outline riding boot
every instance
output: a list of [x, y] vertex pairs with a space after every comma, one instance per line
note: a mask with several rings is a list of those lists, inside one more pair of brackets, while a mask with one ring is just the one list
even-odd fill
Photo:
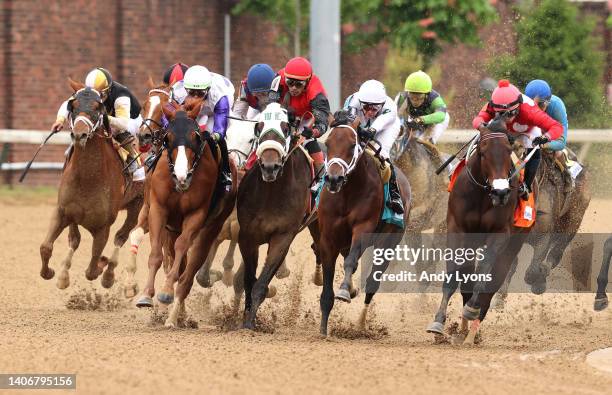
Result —
[[220, 183], [224, 188], [227, 193], [231, 190], [232, 182], [232, 177], [231, 172], [228, 155], [227, 145], [225, 139], [221, 138], [217, 143], [219, 145], [221, 153], [221, 170], [219, 175], [219, 179]]
[[316, 194], [320, 188], [325, 172], [324, 168], [325, 166], [324, 162], [314, 162], [314, 179], [311, 187], [311, 191], [315, 196]]
[[136, 159], [139, 155], [133, 146], [132, 141], [132, 136], [129, 132], [125, 131], [115, 135], [115, 139], [128, 153], [126, 160], [126, 165], [129, 165], [128, 170], [130, 173], [134, 173], [138, 168], [138, 163]]
[[[524, 171], [524, 182], [519, 192], [520, 196], [523, 200], [528, 200], [529, 195], [532, 191], [532, 185], [538, 170], [539, 164], [541, 160], [541, 151], [538, 149], [525, 166]], [[527, 150], [526, 154], [529, 154], [535, 147]]]
[[397, 214], [404, 214], [404, 209], [402, 199], [396, 177], [394, 167], [391, 163], [391, 175], [389, 181], [389, 201], [386, 203], [387, 207], [394, 211]]

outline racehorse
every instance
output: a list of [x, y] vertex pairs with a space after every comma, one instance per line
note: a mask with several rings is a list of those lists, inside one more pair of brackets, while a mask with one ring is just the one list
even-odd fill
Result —
[[[216, 190], [219, 168], [219, 153], [213, 154], [214, 146], [211, 139], [200, 134], [198, 123], [194, 121], [204, 101], [199, 99], [178, 108], [170, 103], [163, 107], [164, 113], [169, 120], [163, 140], [164, 149], [151, 177], [149, 196], [149, 232], [151, 243], [151, 251], [148, 264], [149, 272], [147, 284], [140, 301], [148, 298], [151, 305], [154, 292], [155, 275], [162, 262], [161, 230], [165, 227], [181, 231], [174, 244], [174, 260], [158, 299], [163, 305], [174, 302], [165, 325], [171, 327], [176, 326], [178, 318], [184, 310], [184, 301], [191, 288], [195, 274], [202, 264], [216, 235], [233, 207], [235, 196], [235, 183], [232, 191], [225, 193]], [[187, 251], [195, 239], [195, 246], [187, 260]], [[177, 280], [176, 300], [174, 300], [174, 284]], [[232, 174], [235, 180], [235, 167]]]
[[[319, 209], [319, 250], [323, 273], [323, 288], [320, 300], [322, 315], [320, 330], [321, 335], [326, 336], [329, 316], [334, 304], [334, 298], [347, 302], [357, 295], [352, 288], [352, 276], [356, 270], [359, 258], [369, 246], [374, 245], [386, 248], [393, 248], [401, 241], [404, 230], [398, 226], [380, 222], [384, 206], [384, 192], [382, 179], [375, 159], [369, 154], [362, 154], [368, 142], [358, 138], [359, 119], [354, 120], [350, 125], [348, 114], [344, 111], [340, 111], [335, 114], [335, 118], [326, 140], [327, 154], [325, 186], [320, 196]], [[410, 183], [398, 168], [395, 169], [405, 208], [404, 223], [407, 223], [411, 205]], [[365, 302], [359, 323], [364, 326], [370, 303], [380, 284], [373, 279], [373, 269], [367, 280]], [[345, 276], [338, 292], [334, 296], [333, 283], [337, 256], [341, 253], [345, 257], [344, 266]], [[381, 235], [379, 239], [367, 241], [362, 239], [365, 235], [377, 232]], [[386, 268], [389, 262], [385, 261], [381, 266], [383, 272]]]
[[[57, 202], [46, 238], [40, 247], [42, 265], [40, 276], [47, 280], [53, 278], [54, 270], [48, 266], [52, 254], [54, 241], [68, 225], [69, 252], [63, 262], [57, 283], [58, 288], [64, 289], [69, 286], [69, 271], [74, 253], [80, 243], [79, 225], [88, 230], [93, 236], [92, 256], [85, 274], [89, 281], [96, 279], [107, 265], [101, 282], [104, 287], [109, 288], [114, 284], [114, 269], [118, 264], [119, 250], [127, 239], [130, 231], [136, 223], [138, 214], [143, 202], [143, 182], [132, 182], [131, 175], [123, 172], [123, 162], [113, 145], [108, 119], [99, 93], [89, 88], [85, 88], [83, 84], [70, 79], [70, 86], [75, 92], [68, 105], [73, 151], [67, 160], [60, 182]], [[123, 209], [127, 210], [127, 216], [124, 223], [114, 236], [114, 250], [110, 259], [101, 256], [108, 239], [111, 225], [115, 222], [118, 212]]]
[[[238, 190], [237, 205], [237, 214], [240, 227], [238, 239], [239, 247], [244, 263], [244, 274], [243, 279], [245, 294], [244, 328], [254, 329], [257, 310], [268, 292], [268, 285], [286, 257], [291, 243], [302, 227], [303, 221], [310, 211], [310, 186], [313, 180], [313, 172], [309, 158], [299, 143], [299, 135], [291, 133], [286, 111], [276, 103], [271, 103], [263, 110], [261, 121], [255, 125], [255, 133], [258, 138], [256, 154], [258, 162], [244, 176]], [[265, 264], [258, 279], [256, 277], [259, 246], [266, 243], [269, 245]], [[316, 244], [318, 237], [316, 227], [311, 224], [309, 228]], [[239, 295], [238, 285], [234, 282], [235, 292]]]
[[[510, 177], [513, 170], [511, 157], [512, 149], [507, 132], [500, 119], [496, 119], [489, 124], [489, 130], [481, 133], [474, 151], [468, 150], [467, 162], [458, 175], [449, 197], [447, 219], [448, 234], [447, 247], [454, 251], [475, 245], [490, 246], [483, 259], [478, 266], [478, 274], [490, 275], [490, 281], [461, 282], [461, 290], [464, 306], [460, 332], [467, 331], [468, 321], [473, 321], [465, 340], [468, 344], [473, 343], [481, 322], [485, 317], [489, 308], [491, 299], [506, 278], [511, 264], [521, 248], [530, 228], [515, 228], [514, 223], [514, 215], [518, 200], [518, 177]], [[442, 288], [443, 297], [433, 323], [428, 326], [427, 331], [439, 335], [443, 334], [449, 300], [459, 285], [459, 276], [473, 274], [475, 270], [475, 259], [470, 262], [460, 264], [449, 258], [446, 263], [446, 273], [451, 274], [450, 278], [444, 281]], [[537, 184], [534, 183], [534, 192], [537, 196]], [[498, 252], [496, 257], [491, 251]], [[480, 236], [480, 240], [473, 240]]]
[[[536, 178], [539, 196], [537, 211], [537, 220], [527, 239], [527, 243], [533, 247], [534, 251], [533, 257], [525, 275], [525, 280], [535, 294], [540, 294], [545, 291], [547, 278], [551, 270], [558, 266], [565, 250], [572, 240], [577, 232], [590, 201], [590, 177], [588, 168], [584, 167], [576, 179], [574, 188], [568, 193], [564, 191], [564, 183], [563, 176], [556, 165], [553, 153], [544, 153]], [[578, 288], [586, 284], [591, 267], [585, 268], [583, 259], [577, 259], [571, 263], [574, 276], [574, 287]], [[495, 308], [503, 309], [509, 285], [518, 263], [516, 258], [511, 267], [507, 278], [496, 296], [494, 303]]]

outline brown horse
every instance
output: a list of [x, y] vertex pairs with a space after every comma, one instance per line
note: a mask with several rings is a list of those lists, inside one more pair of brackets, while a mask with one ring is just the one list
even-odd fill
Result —
[[[218, 161], [213, 154], [211, 140], [202, 136], [197, 123], [193, 120], [199, 112], [203, 101], [199, 99], [196, 103], [186, 104], [184, 108], [187, 112], [170, 105], [164, 106], [164, 112], [170, 121], [167, 127], [163, 142], [164, 150], [159, 161], [152, 174], [149, 195], [149, 232], [151, 244], [151, 251], [148, 264], [149, 268], [148, 280], [139, 303], [148, 298], [150, 302], [155, 292], [154, 288], [155, 276], [162, 262], [162, 230], [164, 226], [181, 231], [174, 244], [174, 260], [158, 299], [161, 303], [168, 304], [174, 302], [165, 326], [176, 327], [178, 318], [184, 309], [184, 301], [190, 291], [196, 271], [200, 268], [213, 240], [233, 207], [236, 189], [220, 196], [213, 209], [213, 196], [216, 190], [219, 167]], [[194, 239], [196, 245], [188, 259], [186, 254]], [[177, 280], [176, 297], [174, 301], [174, 284]]]
[[[359, 140], [357, 130], [359, 123], [358, 118], [350, 126], [343, 113], [338, 112], [326, 139], [327, 155], [325, 187], [321, 193], [319, 207], [319, 249], [323, 272], [323, 288], [320, 300], [322, 314], [320, 333], [326, 337], [329, 316], [334, 304], [333, 282], [337, 257], [341, 253], [344, 257], [344, 279], [334, 298], [350, 303], [352, 297], [356, 296], [356, 292], [352, 292], [352, 277], [357, 268], [358, 260], [366, 249], [372, 245], [385, 248], [394, 248], [401, 240], [405, 230], [397, 226], [381, 222], [381, 216], [384, 206], [384, 194], [383, 183], [375, 159], [369, 154], [363, 155], [363, 148], [369, 142]], [[410, 184], [400, 170], [395, 169], [405, 208], [404, 223], [407, 223], [411, 205]], [[374, 269], [367, 278], [365, 303], [359, 324], [364, 325], [369, 304], [381, 284], [373, 279]], [[376, 232], [381, 235], [377, 240], [364, 241], [363, 237]], [[386, 268], [389, 262], [385, 261], [381, 266], [383, 272]]]
[[[69, 225], [69, 252], [62, 265], [57, 284], [58, 288], [63, 289], [69, 286], [69, 270], [74, 252], [80, 244], [79, 224], [87, 229], [93, 236], [92, 256], [85, 274], [88, 280], [95, 280], [102, 272], [104, 265], [108, 265], [101, 282], [104, 287], [109, 288], [114, 284], [114, 269], [118, 264], [119, 250], [127, 239], [130, 231], [136, 223], [138, 214], [143, 202], [143, 182], [134, 182], [123, 171], [123, 162], [113, 146], [107, 116], [99, 94], [81, 83], [70, 80], [70, 86], [77, 93], [69, 100], [68, 107], [70, 120], [72, 128], [71, 132], [73, 151], [66, 164], [60, 182], [58, 200], [45, 241], [39, 246], [42, 261], [41, 278], [50, 279], [54, 276], [54, 270], [48, 266], [53, 250], [53, 243], [64, 229]], [[110, 228], [116, 219], [118, 212], [123, 209], [127, 209], [127, 216], [123, 225], [115, 235], [113, 254], [109, 260], [101, 256], [109, 236]]]
[[[244, 327], [253, 330], [258, 309], [268, 292], [268, 285], [284, 260], [291, 244], [310, 209], [310, 187], [313, 177], [309, 160], [299, 145], [298, 135], [290, 135], [291, 131], [288, 123], [286, 111], [276, 103], [268, 105], [262, 114], [265, 121], [256, 124], [256, 133], [259, 137], [257, 151], [258, 165], [252, 167], [245, 175], [240, 185], [237, 200], [237, 214], [240, 227], [239, 234], [239, 247], [244, 263], [245, 316]], [[259, 246], [266, 243], [269, 245], [265, 264], [258, 279], [256, 275]], [[317, 240], [316, 227], [309, 226], [315, 244]], [[238, 295], [240, 284], [235, 280], [234, 286]]]
[[[489, 247], [478, 267], [478, 275], [490, 275], [490, 282], [486, 282], [486, 277], [482, 277], [482, 281], [461, 281], [461, 288], [464, 308], [461, 328], [462, 332], [467, 330], [468, 321], [473, 321], [468, 334], [467, 343], [473, 343], [481, 321], [485, 318], [491, 299], [505, 279], [513, 260], [520, 250], [527, 235], [524, 228], [515, 228], [513, 224], [515, 209], [518, 203], [518, 177], [510, 177], [513, 170], [511, 158], [512, 149], [507, 133], [502, 132], [502, 125], [497, 121], [489, 127], [496, 132], [481, 133], [473, 155], [468, 157], [467, 163], [458, 176], [449, 197], [447, 218], [448, 234], [447, 247], [456, 251], [468, 247], [488, 245]], [[443, 334], [449, 300], [457, 288], [463, 275], [469, 275], [475, 273], [475, 262], [457, 263], [450, 258], [446, 264], [446, 273], [451, 276], [442, 286], [443, 297], [434, 322], [428, 326], [427, 331], [439, 335]], [[514, 233], [514, 237], [502, 237]], [[538, 186], [534, 183], [534, 194]], [[498, 252], [496, 257], [491, 251]]]

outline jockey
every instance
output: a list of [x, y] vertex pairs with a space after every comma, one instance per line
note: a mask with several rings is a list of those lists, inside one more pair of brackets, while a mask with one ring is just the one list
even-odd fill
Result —
[[187, 95], [184, 85], [183, 81], [185, 72], [188, 70], [189, 66], [183, 63], [178, 62], [172, 65], [164, 72], [163, 79], [164, 84], [171, 87], [171, 99], [180, 104], [183, 103]]
[[367, 140], [374, 139], [380, 144], [380, 155], [382, 159], [389, 162], [392, 170], [389, 182], [389, 190], [390, 198], [386, 205], [398, 214], [404, 213], [404, 209], [395, 174], [394, 168], [389, 159], [391, 147], [398, 136], [400, 132], [401, 123], [397, 113], [397, 107], [395, 103], [391, 98], [387, 96], [384, 85], [380, 82], [376, 80], [368, 80], [360, 86], [359, 91], [348, 97], [345, 102], [344, 108], [357, 115], [360, 121], [360, 125], [364, 136]]
[[[482, 132], [487, 132], [487, 123], [497, 116], [501, 116], [506, 128], [511, 135], [518, 136], [522, 141], [528, 153], [535, 149], [532, 145], [542, 145], [555, 140], [563, 135], [563, 128], [561, 124], [539, 109], [529, 97], [522, 95], [520, 91], [507, 80], [500, 80], [491, 97], [491, 101], [481, 109], [478, 115], [473, 120], [473, 127]], [[541, 159], [541, 153], [537, 150], [525, 167], [525, 178], [520, 193], [522, 199], [527, 200]]]
[[[324, 157], [316, 138], [324, 134], [327, 130], [330, 107], [324, 87], [318, 77], [313, 74], [312, 66], [308, 60], [302, 57], [295, 57], [288, 61], [285, 67], [279, 71], [272, 84], [270, 95], [270, 101], [277, 102], [287, 109], [291, 116], [302, 117], [306, 112], [310, 112], [314, 115], [315, 121], [313, 127], [304, 129], [302, 134], [306, 139], [305, 147], [314, 161], [315, 173], [317, 177], [317, 184], [321, 180], [324, 167]], [[317, 188], [316, 184], [313, 189]]]
[[[424, 134], [429, 134], [428, 141], [435, 145], [437, 141], [448, 126], [450, 118], [447, 109], [446, 105], [439, 93], [432, 89], [432, 79], [424, 72], [420, 70], [409, 75], [405, 82], [405, 91], [398, 94], [395, 99], [400, 117], [407, 128], [415, 130], [423, 130], [417, 137], [420, 137]], [[412, 120], [406, 120], [409, 116]]]
[[228, 157], [227, 146], [225, 140], [225, 135], [228, 125], [230, 110], [233, 103], [234, 87], [232, 83], [225, 77], [215, 73], [211, 73], [206, 67], [200, 65], [196, 65], [191, 67], [185, 72], [183, 83], [187, 93], [187, 97], [204, 98], [205, 101], [196, 119], [202, 132], [207, 131], [217, 143], [221, 150], [222, 162], [222, 166], [220, 174], [220, 181], [228, 192], [231, 188], [232, 180]]
[[549, 116], [559, 122], [563, 127], [563, 134], [557, 139], [544, 144], [542, 147], [553, 151], [562, 151], [566, 146], [568, 127], [568, 122], [566, 110], [564, 103], [558, 96], [553, 95], [549, 84], [543, 80], [536, 79], [528, 83], [525, 89], [525, 94], [533, 100], [541, 110], [546, 112]]
[[233, 111], [236, 115], [244, 119], [255, 120], [257, 116], [266, 106], [269, 100], [269, 94], [271, 86], [276, 74], [272, 68], [267, 64], [255, 64], [248, 71], [246, 79], [241, 81], [239, 97], [234, 104]]
[[[87, 75], [85, 81], [85, 86], [93, 89], [100, 93], [101, 99], [107, 112], [111, 131], [114, 137], [129, 153], [128, 163], [131, 162], [130, 171], [133, 173], [134, 181], [141, 181], [145, 179], [144, 169], [138, 167], [138, 163], [132, 159], [138, 156], [135, 149], [131, 143], [123, 144], [132, 137], [136, 137], [139, 128], [142, 122], [141, 111], [141, 107], [136, 97], [130, 92], [128, 88], [118, 82], [114, 81], [109, 71], [101, 67], [98, 67], [90, 71]], [[55, 132], [60, 131], [69, 115], [67, 107], [68, 101], [63, 102], [58, 111], [56, 120], [51, 128]]]

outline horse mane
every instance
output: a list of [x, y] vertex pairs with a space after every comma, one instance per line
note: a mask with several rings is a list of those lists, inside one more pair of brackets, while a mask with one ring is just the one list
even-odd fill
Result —
[[332, 122], [329, 127], [347, 126], [351, 126], [351, 125], [354, 120], [355, 119], [351, 119], [351, 115], [349, 111], [342, 109], [344, 110], [339, 110], [334, 113]]

